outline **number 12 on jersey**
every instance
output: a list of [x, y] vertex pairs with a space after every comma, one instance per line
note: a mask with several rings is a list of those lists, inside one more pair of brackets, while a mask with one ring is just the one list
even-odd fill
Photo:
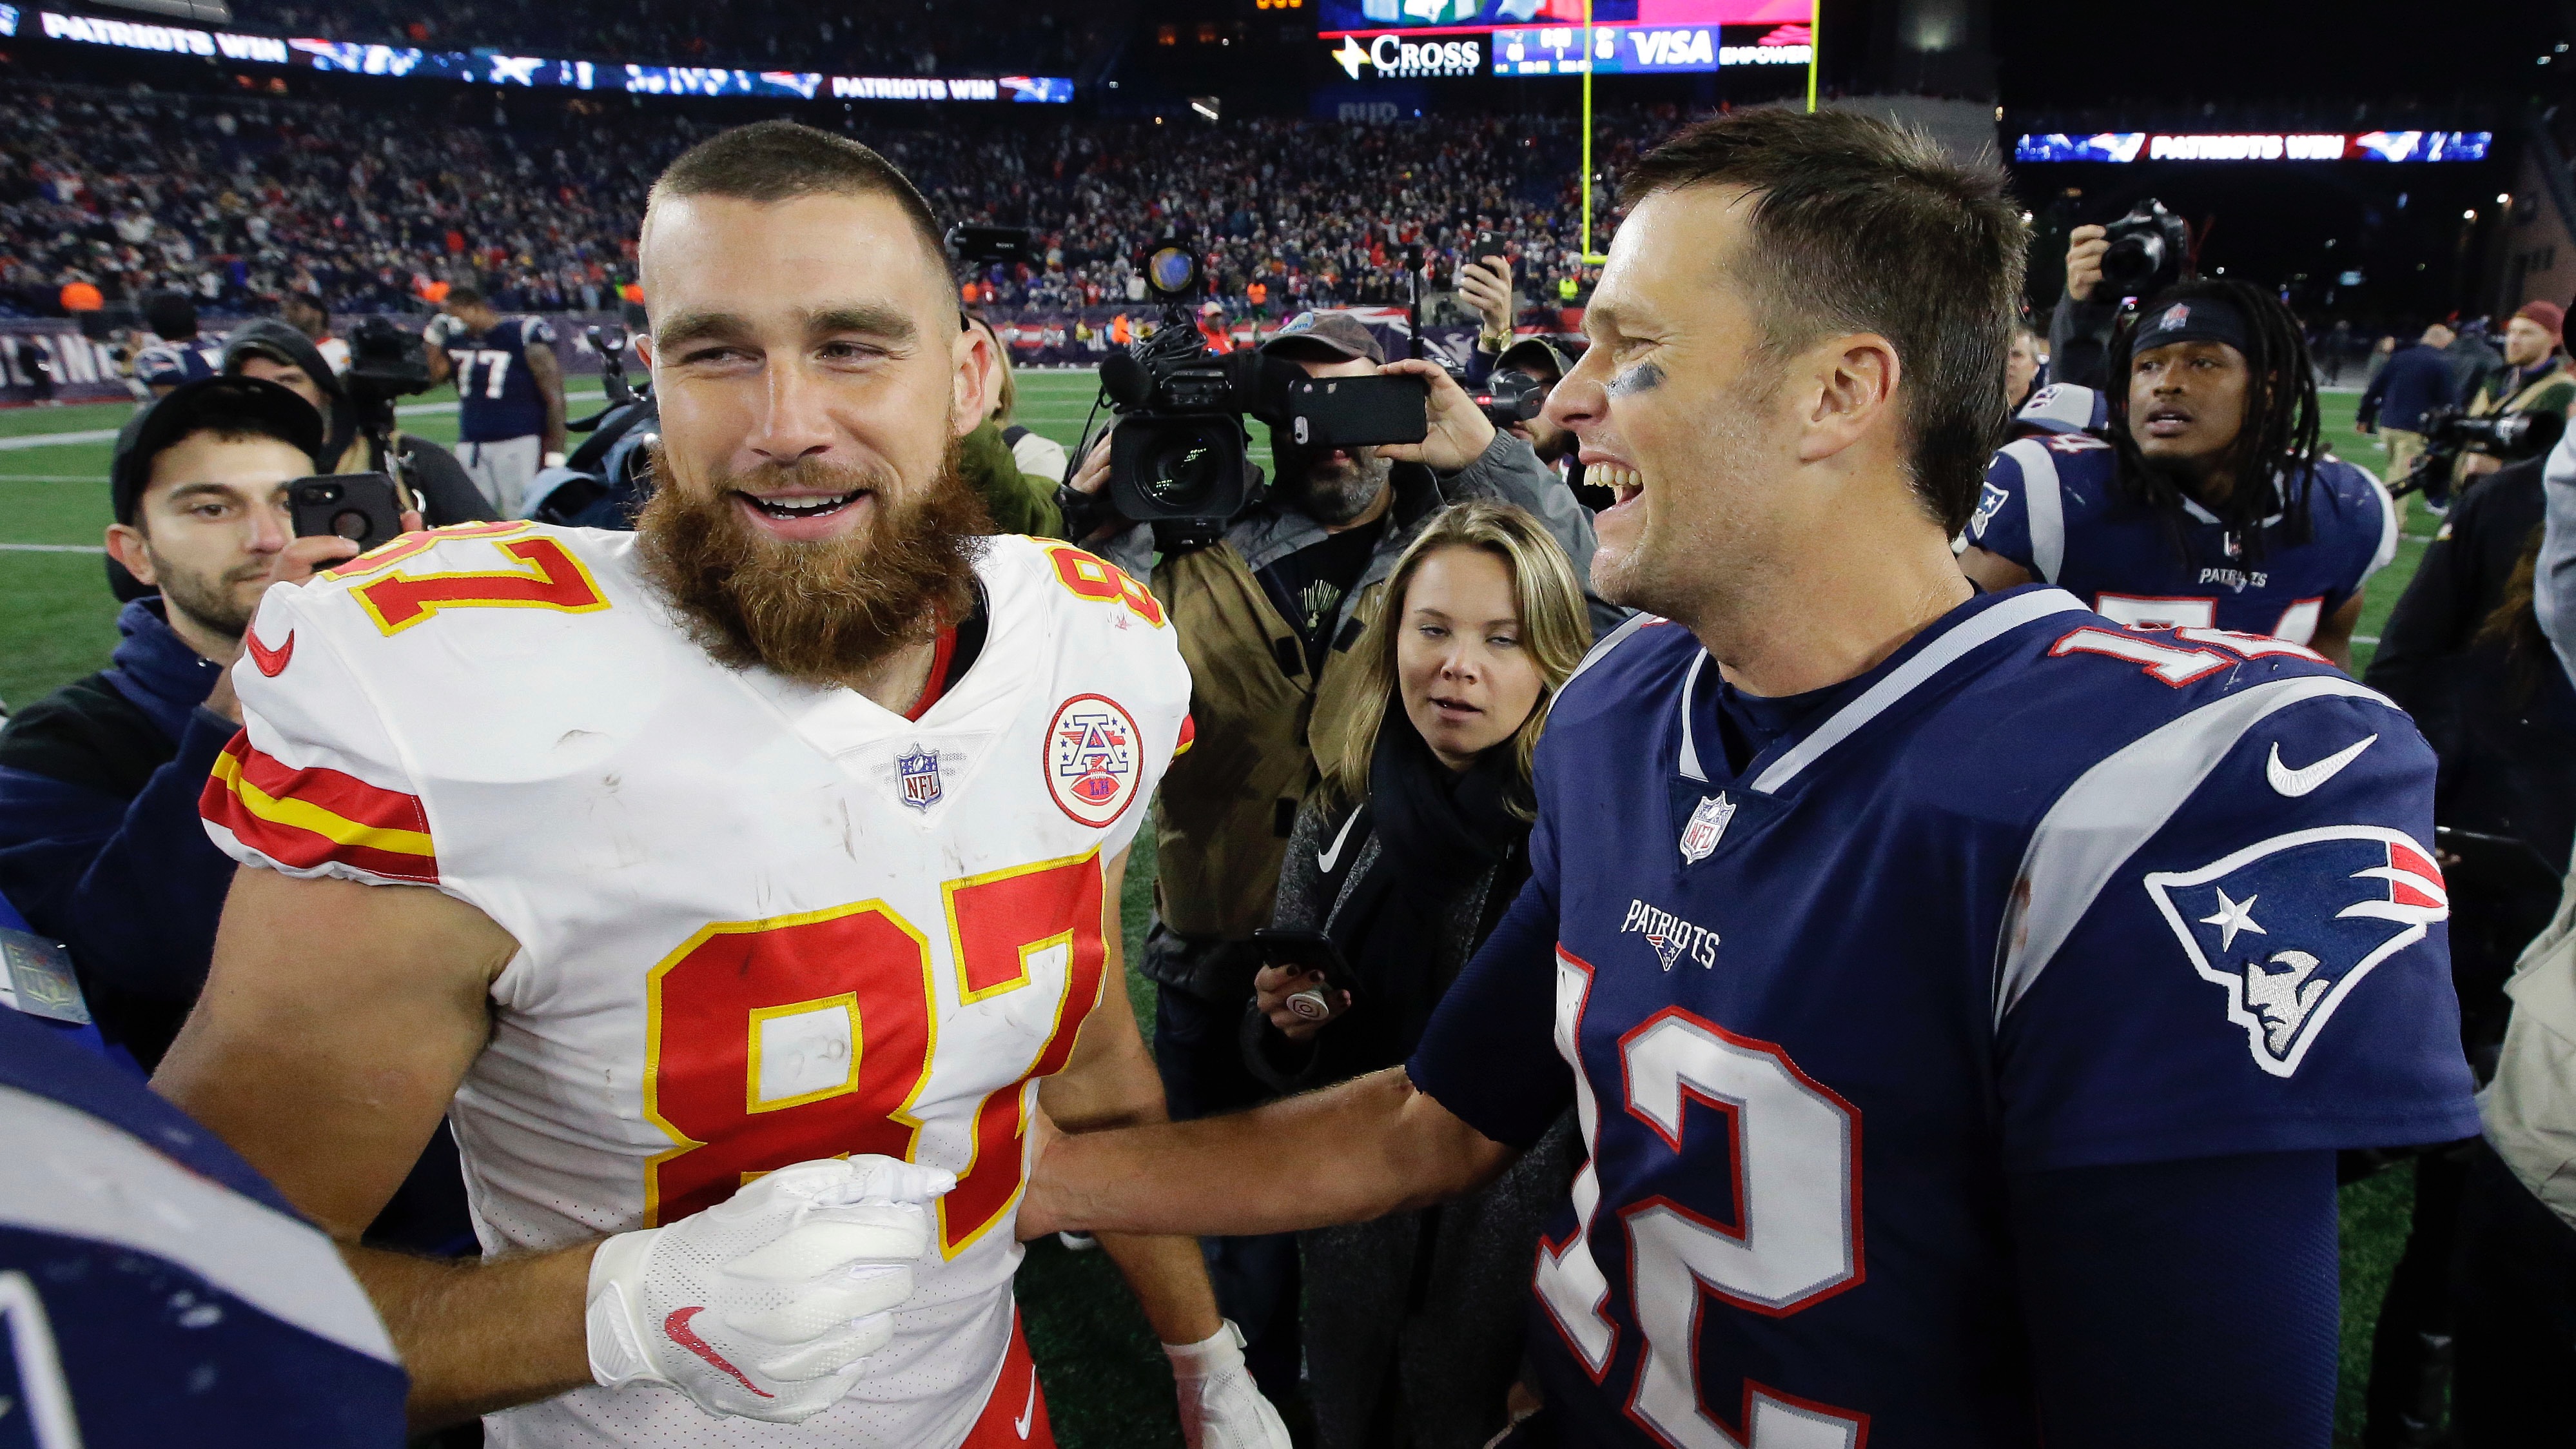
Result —
[[[1802, 1071], [1776, 1045], [1741, 1037], [1680, 1007], [1667, 1007], [1628, 1032], [1618, 1044], [1625, 1099], [1614, 1106], [1679, 1159], [1692, 1132], [1724, 1132], [1726, 1151], [1693, 1153], [1696, 1204], [1659, 1193], [1617, 1208], [1612, 1216], [1627, 1235], [1630, 1303], [1644, 1344], [1627, 1410], [1665, 1443], [1683, 1449], [1860, 1449], [1868, 1420], [1747, 1378], [1731, 1425], [1702, 1400], [1698, 1375], [1699, 1315], [1704, 1294], [1769, 1317], [1791, 1316], [1862, 1281], [1858, 1111]], [[1571, 1190], [1578, 1225], [1564, 1242], [1540, 1241], [1533, 1287], [1565, 1340], [1597, 1382], [1609, 1374], [1620, 1330], [1604, 1309], [1611, 1290], [1591, 1240], [1601, 1230], [1601, 1105], [1579, 1064], [1575, 1073], [1578, 1119], [1590, 1152]], [[1557, 965], [1559, 1051], [1578, 1064], [1582, 1013], [1593, 969], [1560, 947]], [[1709, 1180], [1712, 1163], [1732, 1166], [1731, 1180]]]
[[[941, 1017], [934, 954], [924, 934], [885, 901], [873, 899], [800, 915], [707, 925], [653, 969], [649, 979], [644, 1114], [679, 1142], [646, 1167], [646, 1226], [663, 1225], [722, 1202], [753, 1177], [801, 1161], [865, 1153], [914, 1160], [924, 1122], [914, 1113], [930, 1087]], [[939, 1206], [942, 1252], [952, 1259], [1002, 1219], [1021, 1189], [1026, 1084], [1061, 1070], [1102, 990], [1106, 956], [1101, 866], [1096, 849], [1077, 856], [950, 881], [941, 887], [960, 1009], [1039, 983], [1046, 962], [1061, 952], [1064, 987], [1049, 1034], [1022, 1071], [984, 1097], [974, 1115], [972, 1158]]]

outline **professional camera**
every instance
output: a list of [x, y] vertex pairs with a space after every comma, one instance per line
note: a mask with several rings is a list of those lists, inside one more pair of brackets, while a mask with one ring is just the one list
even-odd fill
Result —
[[419, 334], [406, 330], [387, 316], [368, 316], [356, 324], [349, 338], [350, 365], [345, 375], [356, 393], [387, 400], [424, 393], [433, 386], [426, 344]]
[[1111, 430], [1111, 480], [1106, 503], [1119, 516], [1135, 522], [1222, 522], [1249, 504], [1258, 479], [1247, 460], [1245, 416], [1277, 422], [1289, 384], [1304, 375], [1299, 368], [1257, 351], [1217, 354], [1199, 332], [1186, 304], [1202, 290], [1203, 272], [1199, 258], [1177, 241], [1167, 241], [1144, 259], [1145, 280], [1163, 301], [1161, 325], [1150, 339], [1105, 357], [1100, 368], [1103, 395], [1117, 419]]
[[2190, 254], [2191, 239], [2188, 224], [2153, 198], [2141, 202], [2128, 213], [2105, 228], [2108, 247], [2101, 259], [2102, 285], [2111, 289], [2114, 297], [2149, 297], [2180, 279]]
[[2406, 476], [2388, 485], [2394, 497], [2421, 490], [2435, 506], [2445, 505], [2456, 462], [2463, 453], [2485, 454], [2509, 463], [2542, 455], [2556, 445], [2564, 432], [2567, 416], [2557, 411], [2508, 412], [2471, 417], [2456, 405], [2431, 409], [2422, 420], [2425, 446]]
[[1538, 379], [1516, 369], [1501, 369], [1491, 374], [1483, 388], [1469, 389], [1470, 398], [1496, 428], [1505, 428], [1537, 417], [1546, 401], [1548, 386]]
[[530, 485], [531, 517], [549, 524], [623, 530], [633, 528], [633, 519], [651, 492], [650, 450], [658, 440], [658, 410], [648, 379], [640, 386], [629, 383], [623, 357], [632, 340], [625, 326], [610, 324], [589, 326], [585, 339], [602, 360], [605, 407], [587, 417], [566, 422], [567, 431], [590, 435], [561, 465], [541, 471]]

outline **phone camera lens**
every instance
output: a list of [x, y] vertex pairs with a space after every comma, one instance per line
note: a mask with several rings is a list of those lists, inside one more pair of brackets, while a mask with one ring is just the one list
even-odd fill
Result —
[[331, 530], [336, 536], [355, 541], [362, 541], [368, 536], [370, 529], [369, 520], [363, 512], [356, 510], [347, 510], [335, 514], [331, 521]]

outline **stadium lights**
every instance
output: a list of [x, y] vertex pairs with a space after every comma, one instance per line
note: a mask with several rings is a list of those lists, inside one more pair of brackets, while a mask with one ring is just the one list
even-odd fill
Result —
[[2464, 221], [2473, 222], [2477, 219], [2477, 212], [2473, 209], [2466, 209], [2462, 214]]

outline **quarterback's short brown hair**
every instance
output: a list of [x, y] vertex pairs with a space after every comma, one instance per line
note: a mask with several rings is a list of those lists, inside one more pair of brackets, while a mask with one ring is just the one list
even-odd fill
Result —
[[1899, 399], [1914, 490], [1924, 509], [1953, 534], [1966, 525], [2007, 422], [2002, 381], [2022, 283], [2028, 229], [1994, 165], [1955, 162], [1922, 133], [1859, 114], [1762, 108], [1691, 126], [1641, 158], [1626, 174], [1622, 191], [1630, 202], [1655, 192], [1697, 185], [1736, 185], [1752, 193], [1751, 242], [1738, 263], [1775, 361], [1835, 332], [1874, 332], [1892, 344], [1900, 361]]

